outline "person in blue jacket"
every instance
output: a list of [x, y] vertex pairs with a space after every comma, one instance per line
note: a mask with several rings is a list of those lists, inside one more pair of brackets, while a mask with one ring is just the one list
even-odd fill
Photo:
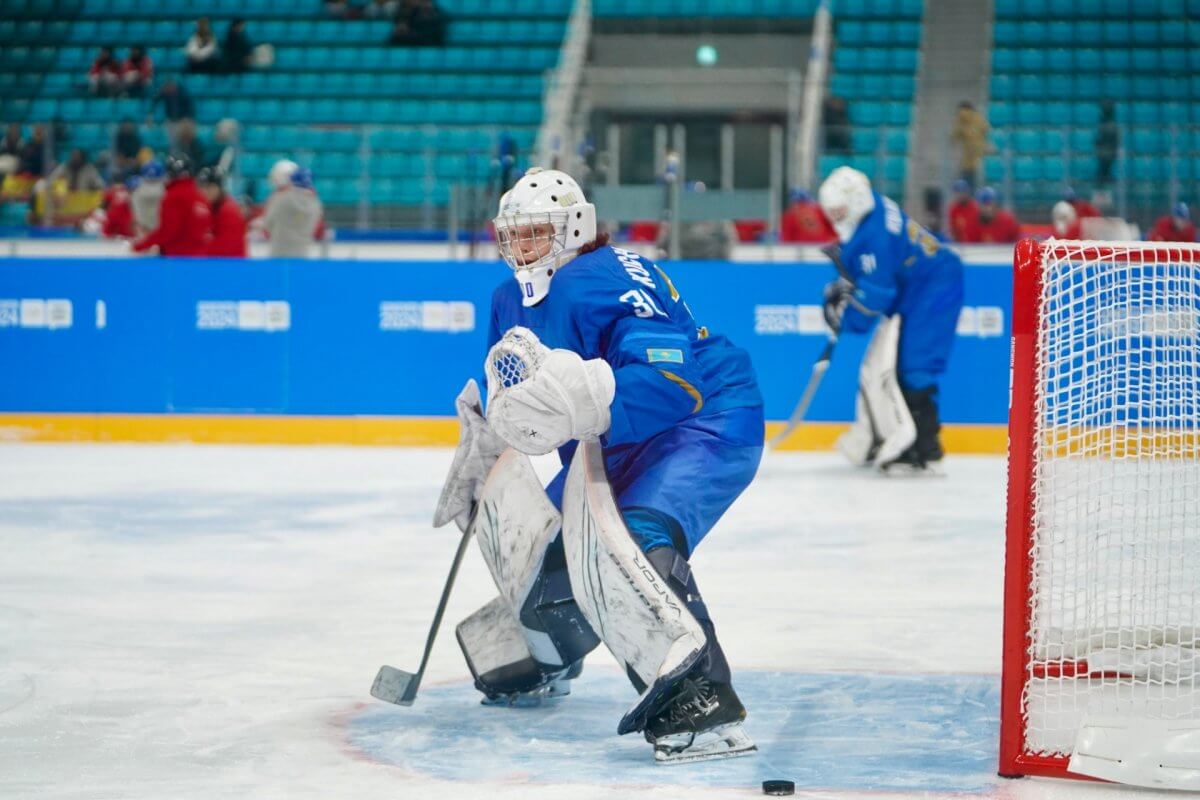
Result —
[[894, 201], [873, 191], [866, 175], [850, 167], [839, 167], [830, 174], [819, 189], [819, 202], [839, 237], [838, 262], [841, 275], [825, 288], [825, 317], [833, 331], [868, 332], [880, 317], [901, 316], [895, 368], [904, 402], [915, 426], [916, 438], [892, 463], [878, 465], [886, 469], [895, 466], [920, 471], [938, 467], [943, 456], [938, 405], [938, 380], [946, 369], [963, 303], [963, 264], [957, 255], [940, 244], [931, 233], [907, 216]]
[[[547, 488], [549, 499], [561, 508], [566, 469], [580, 440], [599, 439], [612, 492], [631, 537], [700, 623], [708, 639], [704, 655], [666, 703], [651, 716], [644, 732], [650, 742], [682, 732], [692, 735], [741, 723], [746, 711], [732, 688], [731, 672], [687, 559], [754, 477], [763, 451], [764, 407], [748, 353], [699, 324], [665, 271], [636, 253], [608, 245], [607, 235], [596, 235], [595, 210], [574, 180], [561, 171], [531, 169], [503, 196], [495, 223], [499, 250], [515, 275], [494, 291], [488, 337], [489, 350], [512, 328], [529, 330], [549, 352], [539, 372], [555, 390], [532, 396], [511, 392], [497, 398], [497, 386], [488, 386], [487, 424], [509, 445], [530, 455], [558, 450], [564, 467]], [[558, 624], [577, 630], [583, 618], [563, 611], [572, 607], [559, 536], [547, 554], [541, 578], [558, 610]], [[578, 662], [598, 643], [594, 635], [577, 638], [563, 663]], [[522, 624], [536, 623], [532, 615], [522, 615]], [[646, 688], [631, 674], [638, 692]], [[543, 676], [531, 679], [531, 691]]]

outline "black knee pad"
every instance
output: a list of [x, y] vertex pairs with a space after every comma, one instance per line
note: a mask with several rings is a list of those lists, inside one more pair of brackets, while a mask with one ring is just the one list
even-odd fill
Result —
[[561, 657], [563, 664], [571, 664], [580, 660], [598, 646], [600, 639], [592, 629], [575, 601], [566, 564], [561, 534], [547, 548], [542, 567], [519, 614], [520, 623], [531, 630], [546, 633]]

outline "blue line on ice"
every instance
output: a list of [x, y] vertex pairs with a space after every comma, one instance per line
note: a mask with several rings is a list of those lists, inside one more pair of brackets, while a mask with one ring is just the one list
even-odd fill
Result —
[[622, 786], [666, 785], [747, 787], [774, 776], [795, 779], [798, 789], [982, 793], [994, 787], [999, 698], [999, 679], [984, 675], [890, 675], [839, 673], [737, 672], [734, 681], [750, 713], [747, 728], [762, 751], [753, 757], [668, 767], [654, 766], [649, 746], [637, 735], [615, 736], [617, 720], [636, 697], [626, 679], [613, 669], [585, 670], [569, 697], [554, 705], [530, 709], [480, 707], [478, 693], [467, 683], [424, 687], [415, 705], [407, 709], [373, 703], [348, 723], [348, 742], [370, 758], [440, 779], [532, 783], [577, 783]]

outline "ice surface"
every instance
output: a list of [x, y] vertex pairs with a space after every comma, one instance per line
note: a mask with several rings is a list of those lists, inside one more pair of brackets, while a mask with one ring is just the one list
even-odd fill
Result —
[[699, 549], [693, 563], [751, 715], [747, 726], [763, 751], [755, 757], [688, 766], [654, 767], [647, 744], [614, 734], [617, 720], [634, 696], [605, 651], [593, 653], [573, 695], [552, 708], [516, 710], [479, 707], [450, 628], [495, 593], [477, 550], [468, 553], [421, 693], [412, 709], [379, 704], [367, 692], [381, 662], [413, 670], [459, 535], [453, 527], [434, 532], [428, 525], [450, 450], [83, 445], [0, 446], [0, 798], [483, 798], [754, 797], [764, 777], [794, 778], [801, 798], [889, 797], [1112, 798], [1130, 793], [1122, 788], [1035, 780], [1007, 782], [994, 778], [999, 672], [1004, 466], [998, 458], [951, 458], [945, 480], [886, 480], [850, 469], [832, 455], [772, 454], [755, 484]]

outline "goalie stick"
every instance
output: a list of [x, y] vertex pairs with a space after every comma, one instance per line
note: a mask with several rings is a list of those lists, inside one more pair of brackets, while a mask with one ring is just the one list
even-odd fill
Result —
[[375, 678], [370, 691], [371, 695], [380, 700], [402, 706], [411, 706], [414, 701], [426, 668], [448, 600], [464, 554], [472, 535], [473, 525], [468, 525], [463, 533], [459, 544], [428, 635], [425, 648], [418, 671], [414, 674], [386, 665], [381, 666]]
[[827, 343], [812, 368], [808, 382], [802, 394], [783, 429], [770, 440], [770, 447], [774, 448], [787, 438], [799, 425], [802, 421], [827, 369], [828, 369], [837, 340], [837, 336], [831, 335]]
[[[830, 364], [833, 352], [838, 338], [836, 333], [831, 333], [826, 345], [813, 365], [808, 382], [786, 423], [785, 427], [769, 441], [769, 447], [775, 448], [790, 435], [801, 423]], [[841, 258], [841, 251], [838, 245], [834, 244], [821, 248], [822, 253], [832, 261], [839, 275], [845, 279], [849, 279]]]

